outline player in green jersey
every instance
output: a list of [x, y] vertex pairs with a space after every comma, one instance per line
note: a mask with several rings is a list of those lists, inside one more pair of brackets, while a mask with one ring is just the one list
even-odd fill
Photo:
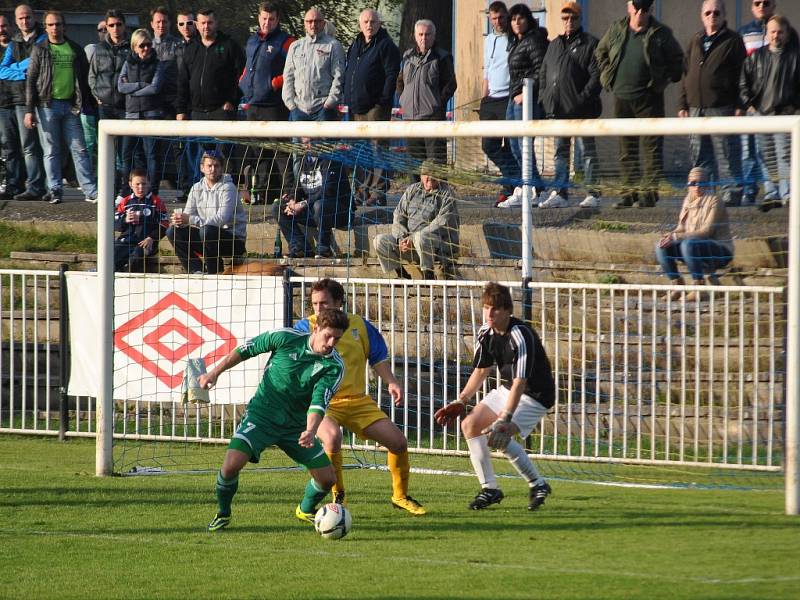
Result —
[[298, 519], [312, 523], [317, 504], [325, 497], [336, 481], [335, 472], [316, 435], [330, 400], [339, 388], [344, 371], [344, 363], [334, 348], [348, 326], [346, 313], [331, 309], [322, 312], [310, 334], [287, 329], [264, 333], [238, 347], [218, 363], [208, 374], [199, 376], [199, 384], [208, 389], [213, 387], [221, 373], [256, 355], [271, 352], [261, 381], [236, 432], [231, 440], [216, 482], [216, 492], [219, 509], [207, 530], [218, 531], [231, 522], [231, 503], [238, 487], [238, 474], [248, 461], [258, 463], [263, 449], [275, 444], [297, 463], [307, 468], [312, 478], [306, 486], [304, 497], [294, 512]]

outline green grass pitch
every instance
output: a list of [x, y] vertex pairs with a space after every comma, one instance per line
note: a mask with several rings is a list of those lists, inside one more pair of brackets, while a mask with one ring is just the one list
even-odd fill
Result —
[[553, 481], [554, 494], [539, 513], [526, 511], [526, 488], [520, 480], [502, 480], [506, 498], [502, 504], [476, 513], [465, 509], [477, 486], [473, 478], [413, 474], [412, 493], [430, 510], [426, 517], [414, 517], [389, 506], [389, 473], [366, 470], [347, 471], [349, 502], [355, 524], [352, 533], [341, 541], [324, 541], [292, 515], [307, 478], [302, 472], [242, 472], [231, 527], [213, 535], [204, 530], [214, 513], [213, 474], [100, 478], [93, 477], [94, 440], [58, 440], [0, 435], [0, 598], [296, 598], [397, 599], [628, 598], [797, 598], [800, 587], [800, 518], [783, 516], [783, 494], [773, 491], [632, 489]]

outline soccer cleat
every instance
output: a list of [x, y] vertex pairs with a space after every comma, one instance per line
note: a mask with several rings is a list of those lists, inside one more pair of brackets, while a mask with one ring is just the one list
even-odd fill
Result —
[[532, 511], [536, 510], [545, 503], [545, 499], [552, 493], [551, 486], [546, 482], [544, 482], [530, 488], [528, 510]]
[[346, 503], [346, 498], [345, 491], [343, 490], [341, 491], [335, 492], [334, 497], [334, 503], [339, 504], [344, 506]]
[[483, 488], [475, 497], [473, 501], [469, 504], [469, 508], [473, 510], [480, 510], [489, 507], [490, 505], [500, 503], [504, 497], [502, 490], [490, 488]]
[[392, 497], [391, 502], [395, 508], [405, 510], [414, 515], [421, 516], [427, 513], [426, 509], [417, 501], [409, 496], [404, 497], [406, 498], [398, 498]]
[[231, 520], [231, 515], [222, 515], [217, 513], [213, 520], [209, 524], [207, 528], [209, 532], [213, 532], [218, 531], [224, 528], [230, 524]]
[[309, 523], [313, 525], [314, 521], [315, 513], [307, 513], [302, 511], [300, 505], [298, 504], [295, 510], [295, 515], [298, 520], [303, 521]]

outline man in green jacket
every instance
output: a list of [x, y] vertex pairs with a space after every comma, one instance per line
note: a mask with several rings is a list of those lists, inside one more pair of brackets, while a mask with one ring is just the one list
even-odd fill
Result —
[[[679, 81], [682, 75], [683, 55], [682, 49], [669, 28], [657, 21], [649, 12], [654, 0], [632, 0], [627, 3], [628, 16], [613, 23], [598, 44], [596, 56], [600, 70], [601, 85], [614, 95], [614, 117], [619, 118], [649, 118], [665, 116], [664, 91], [669, 83]], [[663, 139], [659, 136], [641, 136], [643, 155], [640, 163], [638, 137], [624, 137], [620, 139], [621, 199], [614, 207], [621, 208], [633, 206], [646, 207], [654, 206], [658, 199], [658, 185], [663, 169]]]

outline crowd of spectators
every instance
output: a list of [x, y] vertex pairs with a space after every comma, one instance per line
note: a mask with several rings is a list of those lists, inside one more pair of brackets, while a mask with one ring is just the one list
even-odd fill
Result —
[[[265, 1], [258, 5], [258, 27], [243, 46], [222, 31], [213, 9], [176, 11], [177, 35], [173, 35], [170, 11], [162, 6], [152, 9], [150, 27], [128, 32], [122, 11], [110, 8], [97, 26], [98, 41], [81, 48], [68, 37], [64, 14], [55, 10], [44, 11], [42, 28], [28, 4], [15, 8], [16, 34], [5, 16], [0, 18], [0, 133], [7, 173], [2, 198], [62, 202], [64, 179], [76, 179], [88, 202], [97, 202], [95, 163], [97, 119], [253, 120], [326, 121], [339, 119], [342, 105], [355, 121], [388, 121], [396, 99], [406, 120], [443, 120], [457, 86], [453, 55], [436, 44], [436, 24], [426, 18], [415, 22], [413, 45], [402, 54], [383, 26], [376, 10], [366, 9], [359, 16], [359, 34], [345, 48], [319, 8], [311, 7], [302, 18], [306, 35], [297, 40], [282, 28], [279, 3]], [[671, 30], [652, 15], [654, 0], [630, 0], [625, 14], [598, 38], [583, 29], [582, 5], [568, 0], [560, 8], [561, 30], [551, 39], [526, 4], [489, 3], [488, 13], [491, 30], [484, 40], [481, 120], [521, 119], [525, 107], [533, 119], [599, 118], [603, 88], [613, 97], [613, 116], [620, 118], [665, 117], [664, 90], [674, 82], [680, 86], [678, 116], [796, 114], [800, 109], [800, 40], [786, 18], [776, 14], [776, 0], [752, 0], [753, 21], [736, 32], [728, 28], [723, 0], [705, 0], [701, 6], [701, 28], [683, 51]], [[240, 164], [247, 180], [246, 199], [254, 203], [280, 201], [275, 210], [291, 256], [333, 256], [332, 228], [351, 226], [354, 205], [384, 206], [391, 174], [380, 157], [386, 148], [384, 141], [365, 140], [353, 143], [367, 158], [350, 179], [338, 162], [318, 155], [308, 142], [294, 155], [275, 149], [245, 155]], [[727, 207], [756, 201], [759, 183], [764, 182], [763, 211], [787, 203], [789, 195], [789, 146], [786, 134], [747, 136], [696, 134], [689, 140], [692, 166], [703, 166]], [[524, 166], [520, 138], [483, 138], [482, 149], [499, 170], [502, 189], [494, 205], [505, 208], [523, 203], [518, 186], [526, 172], [539, 209], [561, 208], [570, 205], [570, 170], [581, 174], [587, 193], [580, 206], [598, 207], [601, 195], [596, 179], [598, 155], [594, 137], [556, 138], [553, 150], [554, 178], [542, 179], [533, 152]], [[231, 179], [222, 172], [213, 184], [205, 166], [210, 148], [193, 141], [167, 143], [152, 137], [126, 136], [116, 145], [115, 192], [117, 205], [132, 195], [131, 172], [145, 171], [149, 193], [157, 199], [165, 162], [176, 165], [172, 183], [180, 200]], [[663, 176], [663, 138], [659, 136], [621, 137], [619, 145], [620, 191], [616, 208], [655, 206]], [[453, 194], [440, 175], [448, 157], [445, 139], [408, 139], [408, 156], [437, 175], [405, 193], [403, 199]], [[415, 250], [426, 276], [432, 269], [429, 252], [408, 235], [375, 247], [394, 253], [380, 258], [385, 269], [394, 270], [395, 255]], [[200, 250], [176, 233], [183, 224], [174, 222], [169, 233], [189, 271], [217, 272], [217, 256], [199, 266], [191, 256]], [[237, 222], [229, 221], [221, 231], [232, 234], [231, 249], [244, 244]], [[533, 80], [531, 106], [523, 107], [523, 80]], [[450, 257], [437, 252], [447, 277], [452, 273]], [[457, 212], [443, 220], [457, 232]], [[231, 150], [217, 145], [223, 161]], [[307, 229], [317, 230], [313, 242]]]

